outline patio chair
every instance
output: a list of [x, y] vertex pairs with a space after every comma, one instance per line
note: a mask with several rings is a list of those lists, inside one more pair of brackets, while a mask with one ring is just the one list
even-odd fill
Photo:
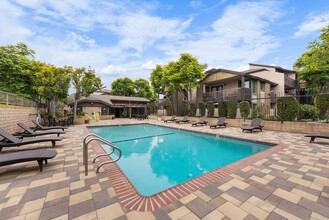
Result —
[[202, 116], [198, 122], [192, 122], [192, 126], [205, 125], [207, 125], [208, 122], [206, 120], [206, 116]]
[[187, 123], [191, 120], [187, 119], [190, 117], [188, 116], [184, 116], [184, 118], [180, 120], [177, 120], [174, 122], [178, 124], [183, 123]]
[[262, 130], [264, 126], [262, 125], [260, 125], [260, 124], [262, 120], [263, 119], [258, 118], [254, 118], [253, 120], [252, 118], [252, 121], [250, 125], [244, 126], [241, 127], [243, 133], [246, 130], [251, 132], [251, 134], [253, 130], [258, 130], [262, 131]]
[[309, 135], [305, 135], [305, 137], [310, 137], [310, 143], [314, 143], [315, 138], [320, 138], [329, 139], [329, 135], [327, 134], [307, 134]]
[[46, 130], [59, 129], [63, 129], [61, 130], [65, 131], [63, 130], [68, 128], [65, 126], [57, 126], [45, 127], [40, 124], [36, 121], [32, 119], [31, 121], [37, 126], [33, 129], [36, 130]]
[[229, 123], [225, 122], [226, 118], [227, 117], [220, 117], [217, 122], [218, 123], [208, 125], [211, 127], [209, 128], [215, 128], [225, 126], [223, 127], [227, 127], [227, 124]]
[[21, 136], [22, 138], [27, 137], [33, 137], [37, 136], [46, 135], [57, 134], [57, 138], [58, 136], [59, 138], [60, 134], [64, 134], [67, 132], [63, 131], [58, 131], [60, 130], [54, 131], [45, 131], [37, 132], [33, 130], [26, 125], [22, 123], [18, 123], [16, 124], [24, 130], [24, 132], [17, 132], [14, 134], [12, 135], [17, 136]]
[[58, 153], [54, 150], [25, 150], [27, 151], [12, 152], [10, 153], [0, 154], [0, 166], [2, 166], [14, 164], [19, 163], [32, 161], [36, 160], [38, 163], [40, 172], [43, 171], [43, 162], [44, 160], [46, 165], [49, 162], [46, 160], [54, 158], [57, 154]]
[[165, 124], [167, 122], [174, 122], [178, 119], [175, 119], [176, 115], [173, 115], [171, 119], [164, 120]]
[[52, 137], [38, 138], [24, 139], [24, 140], [12, 135], [4, 130], [5, 129], [0, 128], [0, 137], [1, 135], [4, 139], [0, 141], [0, 151], [1, 151], [3, 147], [9, 147], [25, 145], [43, 142], [48, 142], [49, 140], [52, 144], [52, 148], [54, 148], [55, 144], [56, 141], [60, 141], [63, 139], [59, 137]]

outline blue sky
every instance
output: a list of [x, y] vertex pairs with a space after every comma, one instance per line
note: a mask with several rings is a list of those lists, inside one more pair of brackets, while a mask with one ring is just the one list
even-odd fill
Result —
[[198, 58], [200, 63], [207, 63], [210, 68], [222, 68], [236, 70], [248, 70], [248, 63], [256, 63], [270, 65], [277, 65], [285, 68], [292, 69], [293, 64], [300, 55], [307, 50], [308, 43], [318, 38], [321, 28], [329, 24], [329, 0], [275, 0], [271, 1], [201, 0], [182, 1], [172, 0], [161, 1], [125, 0], [117, 1], [99, 0], [0, 0], [0, 45], [15, 44], [19, 42], [23, 42], [36, 51], [36, 59], [59, 66], [70, 65], [76, 67], [90, 67], [96, 70], [97, 75], [101, 77], [103, 84], [109, 88], [112, 81], [120, 77], [128, 77], [134, 80], [140, 78], [149, 79], [152, 70], [156, 64], [165, 64], [170, 61], [178, 59], [180, 53], [189, 53]]

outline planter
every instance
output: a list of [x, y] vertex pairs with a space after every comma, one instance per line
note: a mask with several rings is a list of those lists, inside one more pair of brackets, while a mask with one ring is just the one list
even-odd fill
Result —
[[75, 118], [74, 120], [74, 124], [77, 125], [81, 124], [85, 124], [85, 119], [83, 118]]

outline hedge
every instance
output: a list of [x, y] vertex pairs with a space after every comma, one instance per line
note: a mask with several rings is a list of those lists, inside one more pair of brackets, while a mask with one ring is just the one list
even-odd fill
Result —
[[196, 115], [197, 108], [196, 103], [191, 103], [190, 106], [190, 116], [193, 117]]
[[329, 95], [320, 95], [315, 97], [315, 105], [319, 110], [320, 108], [321, 113], [325, 113], [329, 108]]
[[288, 121], [293, 121], [295, 120], [298, 113], [299, 105], [297, 100], [293, 97], [281, 97], [277, 99], [277, 114], [281, 120]]
[[218, 116], [221, 117], [227, 117], [227, 107], [226, 102], [218, 102]]
[[183, 111], [182, 112], [183, 116], [188, 115], [188, 111], [189, 113], [188, 109], [188, 105], [189, 104], [185, 103], [183, 105]]
[[237, 104], [239, 104], [235, 101], [228, 101], [227, 104], [227, 117], [233, 119], [237, 118], [236, 117], [237, 111]]
[[208, 117], [214, 117], [214, 103], [213, 102], [209, 102], [207, 103]]
[[205, 116], [205, 109], [206, 111], [205, 104], [204, 103], [200, 103], [198, 104], [199, 110], [199, 112], [201, 116]]
[[240, 113], [243, 119], [244, 119], [248, 117], [250, 113], [250, 103], [247, 101], [242, 101], [242, 103], [241, 101], [239, 105], [240, 107]]

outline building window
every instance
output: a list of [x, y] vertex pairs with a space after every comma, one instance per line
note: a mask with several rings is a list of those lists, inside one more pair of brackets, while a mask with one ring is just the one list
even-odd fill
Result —
[[265, 92], [265, 82], [261, 82], [260, 87], [261, 85], [261, 92]]
[[246, 80], [244, 84], [244, 88], [250, 88], [250, 80]]
[[253, 82], [253, 93], [257, 93], [258, 91], [258, 83], [255, 79]]

